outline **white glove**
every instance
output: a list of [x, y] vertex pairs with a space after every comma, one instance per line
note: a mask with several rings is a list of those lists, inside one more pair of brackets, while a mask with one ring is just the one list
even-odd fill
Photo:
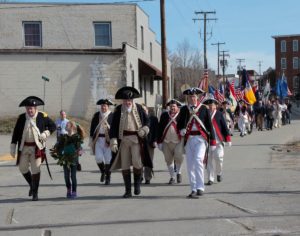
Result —
[[47, 138], [50, 134], [51, 133], [47, 130], [45, 131], [42, 133], [41, 132], [40, 139], [41, 141], [45, 142]]
[[230, 147], [232, 146], [232, 142], [227, 142], [227, 146]]
[[117, 153], [118, 151], [118, 145], [117, 140], [118, 139], [114, 138], [110, 140], [110, 147], [112, 152]]
[[137, 133], [140, 138], [144, 138], [146, 133], [142, 128], [138, 130]]
[[158, 144], [158, 148], [161, 152], [163, 149], [163, 144], [161, 143]]
[[16, 150], [16, 144], [12, 143], [10, 145], [10, 155], [14, 158], [15, 158]]
[[216, 146], [214, 145], [212, 146], [210, 146], [210, 150], [213, 151], [217, 150], [216, 149]]
[[181, 129], [180, 132], [180, 134], [182, 137], [185, 136], [186, 132], [186, 129]]

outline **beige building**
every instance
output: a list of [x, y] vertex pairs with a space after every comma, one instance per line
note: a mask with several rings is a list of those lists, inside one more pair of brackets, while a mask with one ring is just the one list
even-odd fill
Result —
[[[137, 101], [146, 103], [151, 108], [162, 102], [161, 59], [161, 46], [156, 40], [156, 36], [149, 26], [149, 17], [140, 7], [134, 4], [75, 4], [1, 3], [0, 8], [0, 96], [1, 116], [16, 115], [22, 111], [18, 106], [19, 102], [26, 96], [34, 95], [45, 99], [46, 104], [45, 109], [50, 115], [58, 114], [59, 110], [63, 108], [72, 116], [90, 118], [96, 110], [96, 101], [101, 98], [109, 98], [113, 100], [115, 92], [121, 87], [126, 85], [136, 87], [143, 96]], [[168, 64], [168, 76], [171, 78], [170, 62]], [[42, 80], [43, 76], [50, 79], [48, 81]], [[171, 84], [171, 79], [169, 80], [169, 89]]]

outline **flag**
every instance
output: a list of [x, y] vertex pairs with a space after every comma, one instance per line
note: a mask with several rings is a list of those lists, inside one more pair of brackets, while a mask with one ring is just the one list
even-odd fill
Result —
[[247, 72], [245, 69], [243, 69], [242, 74], [242, 78], [244, 89], [244, 96], [246, 101], [252, 105], [253, 104], [256, 102], [256, 98], [251, 86]]
[[268, 79], [264, 88], [263, 97], [267, 100], [268, 100], [270, 93], [270, 84]]
[[239, 101], [244, 99], [244, 90], [241, 90], [241, 88], [237, 88], [235, 91], [236, 96], [236, 100]]
[[286, 78], [284, 74], [285, 73], [283, 73], [281, 78], [277, 80], [276, 87], [276, 93], [279, 98], [282, 99], [288, 96], [288, 87]]
[[237, 105], [237, 101], [235, 97], [236, 97], [235, 92], [234, 85], [234, 81], [233, 83], [229, 83], [229, 82], [226, 78], [226, 82], [225, 97], [230, 100], [232, 106], [231, 109], [232, 113], [234, 111]]
[[204, 70], [203, 77], [200, 82], [198, 86], [199, 88], [206, 92], [208, 92], [208, 71], [206, 70]]
[[224, 100], [225, 99], [223, 94], [221, 94], [219, 90], [214, 88], [213, 86], [209, 85], [208, 88], [208, 92], [214, 96], [214, 98], [220, 102], [223, 102]]
[[288, 96], [292, 96], [293, 94], [288, 87]]

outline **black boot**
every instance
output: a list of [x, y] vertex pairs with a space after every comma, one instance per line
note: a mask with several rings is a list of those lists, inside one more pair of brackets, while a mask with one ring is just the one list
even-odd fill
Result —
[[32, 181], [31, 172], [29, 171], [25, 174], [23, 174], [24, 177], [28, 184], [29, 184], [30, 188], [28, 196], [32, 196]]
[[133, 169], [134, 175], [134, 193], [135, 195], [139, 195], [141, 192], [140, 185], [141, 183], [142, 173], [141, 169], [134, 169], [136, 168]]
[[101, 175], [100, 178], [100, 182], [104, 182], [105, 178], [105, 170], [104, 163], [99, 163], [101, 164], [97, 163], [98, 166], [100, 170]]
[[125, 190], [125, 195], [124, 193], [123, 198], [128, 198], [132, 197], [131, 188], [131, 175], [130, 170], [122, 170], [123, 180], [124, 178]]
[[40, 179], [40, 173], [36, 174], [33, 174], [32, 177], [32, 201], [38, 201], [38, 191]]
[[105, 166], [105, 185], [109, 185], [110, 183], [110, 179], [111, 175], [110, 166], [111, 165], [107, 164]]

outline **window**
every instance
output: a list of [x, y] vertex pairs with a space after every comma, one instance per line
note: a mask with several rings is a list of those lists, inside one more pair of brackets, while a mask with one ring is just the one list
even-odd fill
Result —
[[281, 42], [281, 52], [286, 52], [286, 42], [287, 41], [283, 40]]
[[281, 69], [286, 69], [286, 58], [281, 58]]
[[293, 51], [296, 52], [298, 51], [298, 40], [293, 40]]
[[134, 89], [135, 85], [135, 81], [134, 74], [134, 70], [131, 71], [132, 82], [132, 86]]
[[144, 50], [144, 29], [142, 25], [141, 28], [141, 49]]
[[24, 46], [27, 47], [42, 47], [42, 35], [41, 26], [41, 22], [23, 22], [24, 41]]
[[150, 42], [150, 61], [152, 62], [153, 57], [152, 50], [152, 42]]
[[101, 22], [103, 23], [98, 22], [100, 23], [94, 23], [95, 37], [95, 46], [102, 46], [111, 47], [112, 43], [111, 36], [111, 23], [107, 22]]
[[299, 58], [297, 57], [293, 57], [293, 69], [298, 69], [299, 67]]

